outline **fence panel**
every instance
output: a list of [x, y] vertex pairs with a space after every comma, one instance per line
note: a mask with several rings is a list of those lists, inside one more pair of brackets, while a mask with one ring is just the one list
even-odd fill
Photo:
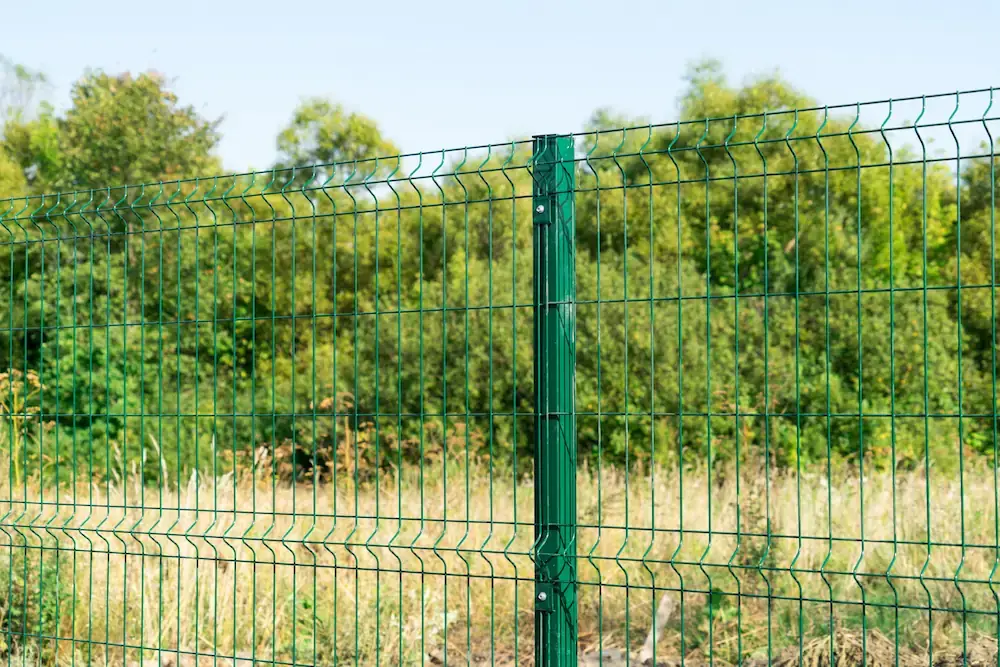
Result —
[[600, 126], [583, 133], [365, 160], [0, 201], [0, 535], [0, 656], [10, 664], [69, 665], [588, 664], [995, 664], [1000, 631], [996, 363], [996, 110], [991, 90], [758, 114], [761, 100], [735, 99], [731, 116], [629, 128]]

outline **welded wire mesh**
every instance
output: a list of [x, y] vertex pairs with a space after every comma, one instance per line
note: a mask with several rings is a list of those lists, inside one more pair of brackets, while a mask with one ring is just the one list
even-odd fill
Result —
[[581, 635], [594, 647], [640, 649], [639, 658], [692, 662], [887, 664], [995, 663], [997, 634], [996, 325], [996, 111], [991, 91], [690, 121], [668, 126], [594, 132], [577, 138], [583, 166], [577, 194], [577, 413], [582, 469], [580, 508]]
[[517, 661], [531, 647], [530, 624], [518, 624], [517, 582], [531, 578], [531, 491], [519, 475], [530, 462], [526, 422], [531, 419], [531, 227], [518, 224], [519, 197], [530, 197], [529, 150], [516, 143], [478, 154], [467, 150], [17, 200], [6, 204], [4, 353], [7, 447], [4, 529], [7, 539], [5, 632], [11, 659], [126, 665], [159, 658], [185, 664], [200, 655], [234, 657], [265, 664], [395, 663], [486, 653]]
[[[538, 443], [534, 328], [533, 180], [540, 168], [530, 141], [0, 201], [0, 442], [3, 451], [0, 510], [3, 659], [10, 664], [523, 664], [535, 660], [536, 547], [534, 451]], [[575, 297], [576, 538], [566, 552], [575, 562], [579, 654], [587, 664], [829, 662], [855, 664], [995, 663], [1000, 626], [996, 395], [996, 120], [992, 90], [834, 107], [758, 113], [756, 100], [737, 100], [741, 115], [630, 128], [602, 127], [573, 136]]]

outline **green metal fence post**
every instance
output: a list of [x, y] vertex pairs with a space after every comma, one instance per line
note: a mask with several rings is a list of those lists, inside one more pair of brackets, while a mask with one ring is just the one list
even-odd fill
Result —
[[545, 135], [534, 138], [533, 207], [535, 388], [535, 537], [536, 543], [535, 635], [536, 665], [547, 667], [577, 665], [576, 512], [575, 338], [576, 330], [574, 167], [573, 138], [568, 136]]

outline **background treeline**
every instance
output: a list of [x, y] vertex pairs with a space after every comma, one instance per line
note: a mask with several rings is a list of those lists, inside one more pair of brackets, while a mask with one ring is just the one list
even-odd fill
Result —
[[[152, 479], [197, 467], [222, 472], [266, 454], [286, 471], [347, 472], [455, 457], [527, 464], [532, 450], [531, 142], [395, 157], [399, 152], [371, 120], [323, 100], [304, 101], [277, 140], [280, 161], [268, 172], [219, 177], [218, 123], [179, 103], [160, 76], [89, 73], [77, 83], [66, 111], [28, 101], [42, 77], [17, 67], [0, 146], [0, 197], [0, 218], [0, 356], [3, 441], [24, 471], [123, 475], [139, 467]], [[814, 102], [776, 76], [730, 86], [714, 64], [693, 67], [678, 112], [682, 122], [657, 128], [601, 110], [577, 139], [577, 402], [580, 456], [606, 463], [669, 461], [770, 460], [774, 465], [865, 460], [876, 466], [954, 465], [961, 456], [993, 455], [995, 444], [995, 170], [985, 121], [954, 134], [942, 123], [920, 131], [898, 110], [878, 126], [853, 109], [743, 116], [762, 111], [814, 107]], [[958, 143], [942, 150], [928, 146], [934, 132]]]

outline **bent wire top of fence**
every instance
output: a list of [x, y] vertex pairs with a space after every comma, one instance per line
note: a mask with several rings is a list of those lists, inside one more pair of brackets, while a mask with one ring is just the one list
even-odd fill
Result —
[[3, 658], [10, 664], [439, 664], [553, 664], [842, 662], [848, 664], [995, 663], [1000, 630], [996, 362], [996, 170], [994, 89], [848, 105], [759, 112], [769, 101], [736, 96], [719, 115], [707, 101], [684, 111], [695, 119], [345, 162], [0, 200], [0, 448], [4, 457], [0, 509]]

